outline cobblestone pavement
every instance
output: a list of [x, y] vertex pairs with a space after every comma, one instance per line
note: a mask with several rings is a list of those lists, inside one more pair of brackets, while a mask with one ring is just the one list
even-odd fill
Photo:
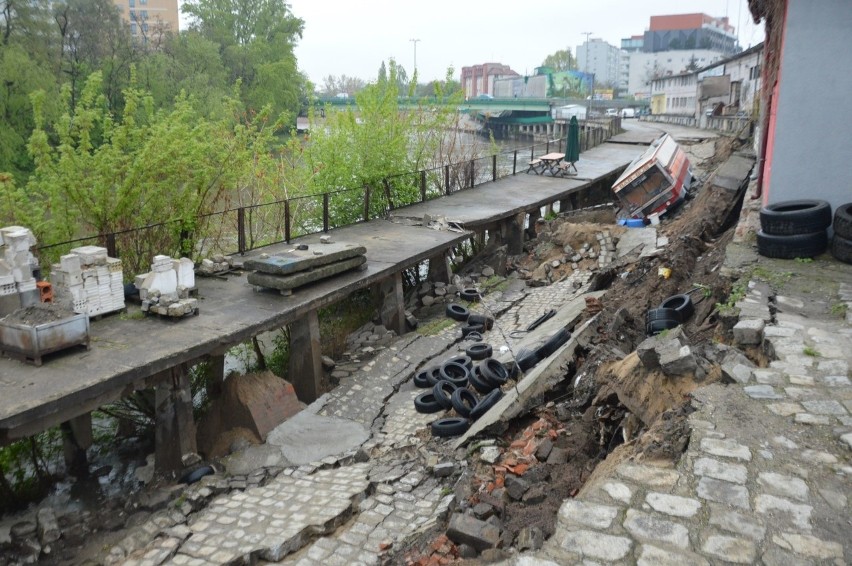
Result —
[[[442, 477], [434, 472], [439, 457], [423, 449], [434, 415], [417, 413], [412, 401], [419, 392], [410, 381], [417, 370], [453, 356], [470, 344], [461, 341], [460, 322], [427, 337], [414, 332], [395, 341], [334, 389], [305, 409], [320, 415], [355, 421], [371, 430], [371, 438], [358, 449], [312, 463], [276, 470], [277, 476], [265, 485], [227, 491], [230, 484], [206, 484], [206, 478], [192, 489], [193, 505], [185, 504], [185, 520], [180, 513], [157, 517], [113, 549], [111, 562], [135, 565], [181, 564], [198, 565], [265, 561], [304, 565], [355, 565], [380, 563], [382, 552], [398, 547], [405, 539], [442, 521], [453, 498]], [[486, 294], [472, 309], [495, 316], [501, 329], [488, 332], [484, 338], [498, 348], [504, 336], [527, 325], [543, 313], [568, 301], [588, 279], [588, 273], [579, 273], [550, 287], [524, 288]]]
[[848, 280], [840, 282], [836, 303], [828, 304], [804, 293], [772, 296], [767, 284], [750, 283], [748, 293], [740, 304], [743, 318], [764, 321], [766, 339], [777, 357], [765, 370], [756, 368], [740, 373], [737, 385], [714, 385], [700, 389], [694, 394], [696, 411], [689, 417], [693, 432], [688, 449], [675, 468], [624, 461], [611, 474], [585, 486], [578, 498], [566, 500], [560, 509], [556, 532], [540, 551], [514, 557], [504, 564], [531, 566], [609, 563], [650, 565], [673, 564], [761, 563], [768, 565], [844, 564], [852, 557], [852, 522], [850, 516], [852, 425], [852, 387], [848, 378], [852, 357], [852, 269], [843, 271]]

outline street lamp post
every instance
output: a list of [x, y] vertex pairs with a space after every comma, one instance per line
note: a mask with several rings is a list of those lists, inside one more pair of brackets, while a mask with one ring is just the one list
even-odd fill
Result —
[[413, 39], [415, 38], [408, 40], [413, 43], [414, 63], [414, 74], [416, 74], [417, 70], [417, 60], [416, 56], [417, 52], [417, 43], [422, 40], [418, 39]]
[[[582, 32], [582, 35], [586, 35], [585, 50], [585, 61], [584, 70], [587, 74], [589, 71], [588, 67], [589, 65], [589, 37], [594, 32]], [[588, 102], [587, 115], [587, 119], [591, 119], [591, 114], [592, 100], [594, 95], [593, 88], [593, 80], [590, 84], [590, 90]]]

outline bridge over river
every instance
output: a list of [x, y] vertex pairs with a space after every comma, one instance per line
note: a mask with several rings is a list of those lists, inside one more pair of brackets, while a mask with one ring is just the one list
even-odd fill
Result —
[[[245, 275], [229, 275], [226, 279], [197, 277], [200, 315], [176, 321], [155, 318], [131, 319], [115, 315], [91, 322], [91, 350], [70, 350], [52, 356], [39, 368], [8, 358], [0, 358], [0, 446], [63, 423], [67, 452], [82, 454], [91, 443], [91, 411], [143, 388], [154, 388], [156, 401], [156, 461], [159, 471], [179, 469], [182, 454], [196, 450], [187, 368], [206, 359], [212, 362], [221, 384], [225, 354], [229, 349], [261, 333], [289, 325], [292, 352], [289, 373], [300, 399], [310, 403], [319, 393], [319, 380], [322, 373], [317, 309], [339, 301], [358, 289], [375, 287], [383, 301], [384, 324], [400, 333], [406, 332], [403, 306], [402, 271], [428, 259], [446, 267], [446, 253], [467, 238], [487, 235], [509, 246], [509, 254], [522, 252], [524, 222], [537, 219], [543, 206], [559, 202], [564, 206], [591, 204], [609, 199], [609, 188], [615, 176], [644, 149], [637, 145], [605, 143], [582, 154], [577, 178], [558, 178], [520, 173], [447, 196], [393, 211], [399, 221], [375, 220], [332, 230], [334, 241], [354, 242], [366, 246], [367, 263], [364, 270], [349, 272], [300, 289], [288, 296], [248, 285]], [[413, 221], [426, 215], [447, 217], [465, 227], [463, 232], [428, 229]], [[246, 259], [262, 252], [273, 255], [300, 243], [319, 244], [319, 233], [287, 244], [282, 243], [245, 253]]]

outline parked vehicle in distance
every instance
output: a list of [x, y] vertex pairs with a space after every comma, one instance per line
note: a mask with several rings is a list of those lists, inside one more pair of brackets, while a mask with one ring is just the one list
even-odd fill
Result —
[[635, 110], [632, 108], [623, 108], [621, 112], [622, 118], [634, 118], [636, 114], [635, 115]]
[[492, 100], [495, 98], [491, 95], [486, 93], [482, 93], [477, 96], [477, 99], [482, 100]]
[[605, 115], [607, 117], [614, 117], [618, 116], [619, 112], [618, 109], [612, 108], [606, 110]]

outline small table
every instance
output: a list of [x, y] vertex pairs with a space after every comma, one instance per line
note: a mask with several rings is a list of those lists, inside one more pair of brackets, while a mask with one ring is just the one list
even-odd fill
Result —
[[564, 153], [549, 153], [538, 158], [542, 162], [543, 166], [540, 175], [545, 171], [549, 171], [552, 176], [555, 176], [559, 171], [560, 164], [565, 155]]

